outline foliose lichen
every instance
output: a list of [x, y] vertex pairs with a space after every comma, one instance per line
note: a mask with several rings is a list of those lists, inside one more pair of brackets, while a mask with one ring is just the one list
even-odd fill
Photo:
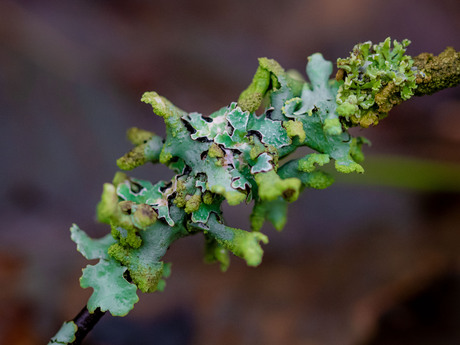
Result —
[[[259, 59], [259, 66], [250, 86], [241, 94], [239, 100], [209, 115], [183, 111], [155, 92], [146, 92], [141, 101], [151, 105], [155, 114], [162, 117], [166, 126], [166, 135], [164, 139], [151, 132], [134, 128], [128, 131], [128, 139], [135, 145], [134, 149], [117, 161], [119, 168], [125, 171], [149, 162], [166, 164], [176, 174], [171, 180], [154, 183], [117, 173], [112, 182], [105, 184], [98, 208], [98, 219], [111, 225], [111, 234], [99, 240], [92, 240], [74, 225], [71, 236], [85, 257], [100, 260], [99, 264], [85, 268], [81, 283], [82, 287], [92, 287], [94, 291], [89, 304], [91, 311], [98, 307], [115, 315], [124, 315], [137, 300], [136, 290], [151, 292], [163, 289], [170, 270], [169, 264], [162, 261], [167, 250], [177, 239], [199, 233], [205, 237], [205, 261], [220, 263], [222, 271], [228, 269], [230, 261], [229, 252], [241, 257], [251, 266], [259, 266], [263, 255], [262, 244], [268, 243], [268, 237], [260, 231], [267, 220], [279, 231], [286, 225], [288, 204], [296, 200], [301, 192], [309, 188], [321, 189], [329, 187], [334, 179], [322, 170], [322, 166], [332, 163], [336, 170], [343, 173], [362, 172], [362, 145], [368, 143], [364, 138], [352, 136], [347, 130], [352, 124], [368, 125], [380, 119], [392, 92], [405, 99], [412, 95], [414, 77], [411, 60], [403, 54], [408, 41], [390, 47], [390, 40], [377, 45], [366, 43], [356, 46], [350, 58], [338, 61], [345, 80], [330, 80], [333, 64], [320, 54], [310, 56], [306, 71], [310, 82], [304, 81], [292, 72], [286, 72], [276, 61], [264, 58]], [[230, 205], [254, 202], [251, 217], [251, 231], [234, 228], [224, 223], [222, 209], [224, 201]], [[286, 158], [300, 147], [307, 147], [315, 152], [303, 157], [290, 160]], [[114, 281], [109, 292], [105, 286], [109, 283], [97, 276], [104, 275]], [[257, 114], [263, 104], [266, 109]]]
[[387, 38], [384, 42], [373, 45], [370, 41], [356, 45], [348, 58], [338, 59], [337, 64], [339, 70], [337, 77], [341, 84], [337, 94], [337, 114], [346, 119], [349, 126], [359, 125], [365, 127], [376, 124], [385, 117], [392, 107], [411, 97], [417, 86], [416, 82], [417, 70], [413, 65], [414, 61], [411, 57], [405, 54], [406, 48], [410, 43], [409, 39], [401, 42], [394, 40], [391, 47], [391, 39]]

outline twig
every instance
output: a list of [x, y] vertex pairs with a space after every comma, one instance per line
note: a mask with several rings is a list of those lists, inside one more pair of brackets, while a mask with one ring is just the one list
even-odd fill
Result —
[[105, 314], [105, 312], [103, 312], [98, 308], [92, 313], [89, 312], [86, 305], [80, 312], [73, 320], [78, 328], [75, 334], [76, 338], [70, 345], [79, 345], [86, 336], [93, 328], [97, 323]]

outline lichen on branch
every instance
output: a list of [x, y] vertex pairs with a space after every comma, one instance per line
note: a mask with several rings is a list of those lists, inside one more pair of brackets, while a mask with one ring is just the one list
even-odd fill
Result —
[[337, 113], [344, 118], [352, 125], [358, 125], [365, 127], [376, 124], [385, 117], [392, 107], [411, 97], [417, 87], [416, 82], [417, 69], [413, 65], [414, 61], [411, 57], [405, 54], [406, 48], [410, 44], [410, 40], [404, 40], [400, 43], [394, 39], [392, 48], [390, 37], [383, 42], [375, 45], [371, 41], [356, 45], [348, 58], [337, 60], [338, 69], [337, 78], [341, 83], [337, 96]]
[[[205, 242], [205, 259], [209, 262], [219, 262], [223, 271], [229, 268], [229, 252], [243, 259], [251, 266], [260, 265], [263, 255], [262, 245], [268, 243], [268, 237], [260, 231], [267, 220], [279, 231], [286, 225], [288, 204], [296, 200], [302, 192], [310, 188], [323, 189], [333, 184], [333, 178], [322, 170], [323, 165], [332, 164], [339, 173], [364, 173], [362, 145], [369, 143], [365, 138], [352, 136], [348, 128], [358, 125], [364, 127], [377, 124], [395, 106], [413, 95], [428, 94], [459, 83], [459, 54], [450, 47], [437, 57], [424, 53], [413, 59], [405, 53], [410, 41], [392, 42], [389, 38], [378, 44], [367, 42], [356, 45], [348, 58], [337, 60], [339, 71], [335, 79], [331, 79], [333, 64], [318, 53], [309, 56], [306, 71], [308, 82], [292, 72], [287, 72], [273, 59], [261, 58], [251, 83], [238, 100], [208, 115], [182, 110], [155, 92], [145, 92], [141, 101], [152, 106], [154, 114], [163, 118], [167, 136], [163, 138], [150, 131], [135, 128], [129, 129], [127, 137], [135, 147], [116, 162], [121, 170], [131, 170], [146, 163], [162, 163], [176, 173], [172, 180], [153, 182], [130, 177], [124, 173], [118, 172], [111, 183], [106, 183], [97, 210], [99, 220], [110, 225], [110, 234], [100, 239], [92, 239], [74, 224], [71, 229], [71, 237], [80, 252], [89, 260], [100, 260], [96, 264], [87, 266], [80, 281], [82, 287], [90, 287], [94, 290], [87, 307], [90, 314], [98, 310], [119, 316], [126, 315], [138, 300], [137, 291], [152, 292], [165, 289], [165, 279], [170, 273], [170, 264], [162, 261], [166, 251], [177, 239], [201, 233]], [[224, 222], [222, 207], [224, 202], [233, 205], [253, 203], [250, 231], [231, 227]], [[289, 161], [288, 156], [301, 147], [307, 147], [315, 152]], [[58, 339], [72, 339], [73, 325], [68, 324]]]
[[427, 53], [420, 54], [414, 58], [414, 66], [418, 69], [419, 73], [417, 75], [417, 88], [415, 92], [417, 96], [429, 95], [441, 90], [459, 85], [460, 83], [460, 52], [457, 52], [453, 47], [449, 47], [437, 56]]

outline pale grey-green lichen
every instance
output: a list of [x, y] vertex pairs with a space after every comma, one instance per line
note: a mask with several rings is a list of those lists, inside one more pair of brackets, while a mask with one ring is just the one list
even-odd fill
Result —
[[[334, 65], [320, 54], [311, 55], [306, 70], [309, 82], [303, 80], [291, 72], [286, 73], [276, 61], [264, 58], [259, 60], [259, 67], [250, 86], [242, 93], [239, 100], [208, 115], [183, 111], [155, 92], [146, 92], [141, 100], [152, 106], [155, 114], [163, 118], [166, 126], [166, 135], [164, 139], [150, 132], [134, 128], [129, 131], [128, 138], [137, 147], [118, 161], [119, 167], [128, 170], [148, 162], [165, 164], [177, 174], [170, 180], [153, 183], [118, 173], [111, 183], [105, 184], [98, 208], [98, 219], [111, 225], [111, 236], [94, 241], [75, 226], [72, 231], [72, 238], [77, 244], [79, 251], [89, 259], [99, 259], [99, 263], [84, 270], [80, 285], [95, 289], [87, 306], [91, 310], [98, 308], [109, 311], [114, 315], [125, 315], [137, 300], [136, 291], [151, 292], [163, 289], [170, 270], [163, 257], [170, 245], [180, 238], [201, 232], [205, 239], [205, 257], [207, 261], [220, 263], [223, 270], [229, 267], [229, 252], [244, 259], [251, 267], [260, 264], [263, 254], [262, 245], [268, 242], [268, 237], [260, 232], [265, 221], [270, 221], [277, 230], [281, 230], [287, 222], [287, 205], [297, 199], [306, 188], [324, 189], [330, 186], [334, 178], [320, 170], [322, 166], [332, 162], [337, 171], [345, 173], [363, 172], [361, 146], [368, 141], [347, 132], [352, 124], [368, 125], [371, 117], [380, 118], [386, 102], [396, 95], [402, 99], [410, 98], [413, 88], [412, 61], [403, 54], [408, 42], [396, 43], [392, 50], [388, 39], [377, 46], [366, 43], [357, 46], [349, 59], [339, 60], [344, 80], [338, 81], [329, 79]], [[250, 218], [252, 231], [233, 228], [224, 223], [222, 204], [235, 205], [252, 200], [255, 204]], [[288, 162], [287, 157], [300, 147], [307, 147], [315, 152]], [[267, 108], [256, 115], [263, 102]], [[377, 115], [369, 115], [373, 110]]]
[[78, 329], [77, 325], [72, 321], [68, 321], [70, 322], [65, 322], [59, 330], [54, 337], [52, 337], [48, 344], [49, 345], [70, 344], [76, 340], [76, 333]]

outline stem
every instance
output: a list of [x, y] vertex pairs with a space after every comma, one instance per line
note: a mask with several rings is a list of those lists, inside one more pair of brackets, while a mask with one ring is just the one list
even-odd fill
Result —
[[455, 51], [453, 47], [449, 47], [437, 56], [433, 56], [433, 54], [425, 53], [420, 54], [414, 58], [414, 65], [420, 72], [417, 77], [416, 82], [419, 85], [415, 91], [416, 96], [428, 95], [447, 88], [453, 87], [460, 84], [460, 52]]
[[48, 345], [53, 345], [57, 344], [64, 345], [80, 345], [82, 341], [86, 336], [93, 328], [100, 319], [104, 316], [105, 312], [103, 312], [98, 308], [92, 313], [89, 312], [86, 305], [72, 321], [65, 322], [59, 330], [54, 337], [52, 337]]
[[97, 323], [105, 314], [105, 312], [103, 312], [98, 308], [92, 313], [89, 312], [86, 305], [80, 312], [73, 320], [78, 328], [75, 334], [76, 338], [70, 345], [79, 345], [86, 336], [93, 328]]

